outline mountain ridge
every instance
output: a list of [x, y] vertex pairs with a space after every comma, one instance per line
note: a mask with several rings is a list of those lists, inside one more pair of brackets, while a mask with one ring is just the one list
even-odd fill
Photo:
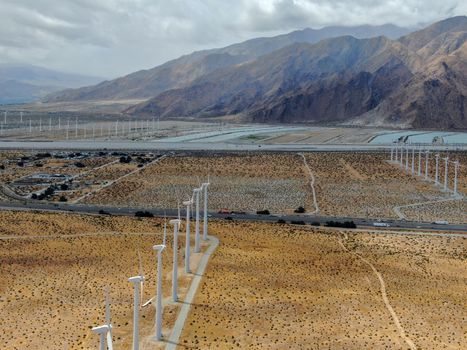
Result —
[[222, 68], [247, 62], [296, 42], [308, 42], [315, 43], [326, 38], [352, 34], [357, 37], [368, 37], [383, 34], [393, 37], [398, 37], [410, 31], [407, 29], [388, 24], [380, 26], [371, 26], [367, 25], [352, 27], [339, 26], [327, 27], [317, 30], [308, 28], [272, 37], [256, 38], [222, 48], [199, 51], [180, 57], [148, 70], [141, 70], [113, 80], [101, 82], [97, 85], [77, 89], [70, 89], [49, 95], [44, 100], [44, 102], [82, 101], [103, 99], [105, 100], [135, 98], [151, 98], [164, 91], [185, 86], [189, 84], [197, 78], [203, 75]]
[[280, 122], [338, 122], [357, 125], [376, 125], [430, 128], [467, 129], [467, 123], [465, 115], [467, 96], [466, 59], [467, 17], [463, 16], [439, 22], [396, 40], [380, 37], [365, 39], [356, 39], [348, 36], [322, 40], [316, 44], [300, 43], [287, 46], [250, 62], [217, 70], [198, 78], [186, 87], [166, 91], [147, 101], [129, 108], [126, 112], [136, 114], [154, 114], [164, 118], [203, 118], [236, 115], [244, 121], [275, 123]]

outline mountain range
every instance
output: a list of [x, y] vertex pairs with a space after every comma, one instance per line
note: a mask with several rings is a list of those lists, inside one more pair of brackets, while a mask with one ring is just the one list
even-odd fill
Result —
[[62, 91], [48, 96], [44, 102], [107, 100], [143, 98], [148, 100], [126, 109], [125, 113], [154, 115], [163, 118], [184, 118], [193, 119], [231, 116], [246, 122], [277, 123], [321, 123], [451, 129], [467, 129], [465, 113], [467, 105], [467, 17], [459, 16], [444, 20], [412, 33], [405, 29], [389, 25], [377, 27], [330, 27], [319, 30], [308, 29], [270, 38], [260, 38], [218, 49], [196, 52], [149, 70], [138, 72], [93, 86]]
[[102, 78], [60, 72], [36, 66], [21, 64], [0, 64], [0, 104], [23, 103], [35, 101], [40, 99], [53, 92], [62, 90], [66, 88], [77, 88], [92, 84], [98, 83]]

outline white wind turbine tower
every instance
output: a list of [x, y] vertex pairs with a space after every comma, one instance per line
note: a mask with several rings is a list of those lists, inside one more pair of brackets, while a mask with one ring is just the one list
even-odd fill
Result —
[[21, 111], [20, 114], [20, 122], [22, 125], [23, 121], [23, 111]]
[[418, 176], [421, 176], [421, 146], [419, 146], [418, 161]]
[[[137, 253], [138, 254], [139, 270], [139, 276], [144, 276], [143, 272], [142, 261], [139, 247]], [[143, 296], [143, 291], [144, 285], [143, 281], [141, 281], [140, 288], [140, 309], [142, 308]]]
[[439, 160], [440, 156], [438, 152], [435, 156], [435, 185], [439, 185]]
[[195, 197], [196, 207], [196, 212], [195, 231], [195, 243], [194, 252], [199, 254], [200, 250], [199, 223], [200, 216], [199, 209], [199, 195], [201, 191], [201, 188], [196, 188], [192, 191]]
[[448, 191], [448, 169], [449, 157], [447, 156], [444, 158], [445, 162], [445, 168], [444, 185], [444, 191]]
[[399, 163], [400, 161], [400, 165], [402, 168], [403, 162], [403, 152], [404, 154], [403, 150], [403, 146], [401, 143], [400, 148], [400, 159]]
[[184, 201], [182, 204], [186, 206], [186, 234], [185, 253], [185, 273], [190, 273], [190, 207], [193, 203], [193, 198], [192, 198], [188, 201]]
[[155, 337], [158, 341], [162, 339], [162, 316], [163, 312], [162, 305], [162, 272], [163, 274], [162, 267], [162, 253], [166, 247], [163, 243], [162, 245], [154, 245], [153, 248], [157, 253], [157, 270], [156, 303], [156, 315], [155, 320], [156, 332]]
[[412, 152], [411, 169], [411, 175], [414, 176], [415, 172], [415, 149], [416, 148], [412, 147]]
[[201, 188], [204, 189], [204, 204], [203, 217], [204, 215], [203, 222], [203, 240], [207, 241], [208, 229], [208, 187], [210, 184], [209, 179], [209, 175], [208, 177], [208, 181], [202, 184]]
[[406, 147], [406, 151], [405, 166], [406, 171], [410, 170], [409, 169], [409, 147]]
[[133, 326], [133, 345], [132, 350], [139, 350], [139, 322], [140, 294], [139, 289], [140, 285], [144, 280], [144, 276], [133, 276], [128, 279], [129, 282], [133, 283], [134, 289], [134, 303]]
[[425, 168], [425, 180], [428, 180], [428, 172], [429, 156], [429, 150], [426, 150], [425, 155], [426, 153]]
[[165, 219], [164, 226], [163, 242], [164, 247], [166, 245], [167, 229], [167, 221], [165, 215], [164, 216], [164, 221]]
[[454, 196], [457, 196], [458, 194], [458, 176], [459, 164], [460, 166], [459, 160], [456, 160], [454, 163], [455, 167], [454, 168], [454, 186], [453, 188]]
[[109, 331], [109, 326], [107, 325], [100, 325], [102, 326], [93, 327], [92, 330], [94, 333], [98, 334], [100, 339], [99, 344], [99, 350], [106, 350], [106, 338]]
[[178, 296], [177, 292], [178, 288], [178, 232], [180, 223], [180, 219], [174, 219], [169, 221], [170, 224], [174, 226], [174, 230], [173, 251], [173, 259], [172, 282], [172, 297], [174, 302], [178, 302]]
[[[99, 350], [113, 350], [112, 336], [111, 332], [112, 328], [110, 320], [110, 312], [109, 297], [109, 293], [108, 288], [106, 288], [105, 303], [105, 324], [100, 326], [94, 327], [92, 329], [93, 332], [99, 335], [100, 340], [99, 343]], [[107, 347], [105, 346], [107, 342]]]
[[110, 311], [110, 304], [109, 289], [107, 286], [106, 290], [105, 305], [105, 319], [107, 327], [108, 325], [107, 340], [107, 346], [108, 350], [113, 350], [112, 329]]

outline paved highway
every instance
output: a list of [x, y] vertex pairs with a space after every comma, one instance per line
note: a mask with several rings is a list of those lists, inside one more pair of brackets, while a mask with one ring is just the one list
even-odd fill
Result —
[[[100, 151], [104, 150], [115, 151], [274, 151], [295, 152], [318, 151], [368, 151], [389, 150], [390, 144], [316, 144], [312, 145], [306, 144], [240, 144], [221, 142], [190, 142], [130, 141], [99, 141], [91, 140], [73, 141], [0, 141], [0, 150], [30, 150], [53, 151], [61, 150], [80, 151]], [[465, 150], [467, 146], [432, 145], [428, 145], [424, 148], [431, 150]]]
[[[22, 202], [0, 202], [0, 210], [50, 211], [69, 212], [89, 214], [98, 214], [134, 216], [137, 211], [148, 211], [158, 217], [177, 217], [177, 209], [154, 209], [131, 207], [101, 206], [82, 204], [53, 203], [26, 201]], [[301, 221], [307, 224], [315, 223], [319, 222], [322, 225], [329, 221], [353, 221], [358, 227], [373, 227], [374, 220], [369, 220], [362, 218], [336, 217], [313, 215], [260, 215], [253, 213], [222, 214], [215, 212], [208, 212], [211, 218], [240, 220], [243, 221], [268, 222], [276, 222], [281, 219], [288, 223], [293, 222], [299, 223]], [[467, 233], [467, 224], [462, 224], [438, 225], [426, 222], [419, 222], [400, 220], [384, 220], [390, 225], [388, 229], [415, 229], [463, 232]], [[182, 210], [181, 217], [186, 216]]]

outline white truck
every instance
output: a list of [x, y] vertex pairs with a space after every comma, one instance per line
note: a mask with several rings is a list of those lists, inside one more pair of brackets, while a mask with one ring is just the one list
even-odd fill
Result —
[[383, 222], [374, 222], [373, 225], [375, 227], [389, 227], [391, 226], [387, 223]]
[[433, 222], [433, 224], [440, 225], [448, 225], [449, 223], [448, 221], [444, 220], [437, 220]]

